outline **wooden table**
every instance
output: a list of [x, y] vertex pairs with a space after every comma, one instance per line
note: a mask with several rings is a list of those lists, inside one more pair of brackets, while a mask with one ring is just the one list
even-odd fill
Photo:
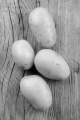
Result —
[[[80, 0], [0, 0], [0, 120], [80, 120]], [[50, 13], [53, 17], [55, 23], [57, 34], [57, 41], [55, 45], [50, 49], [52, 49], [58, 52], [66, 60], [69, 65], [71, 73], [69, 78], [67, 80], [63, 81], [49, 80], [45, 78], [44, 79], [46, 80], [50, 87], [52, 94], [53, 98], [53, 102], [52, 107], [48, 110], [44, 112], [36, 111], [27, 101], [23, 96], [20, 90], [19, 84], [21, 79], [24, 75], [24, 74], [28, 75], [33, 74], [38, 74], [34, 67], [28, 71], [24, 71], [15, 64], [11, 55], [11, 47], [13, 42], [20, 39], [26, 39], [32, 46], [35, 52], [35, 54], [41, 49], [42, 49], [35, 40], [29, 28], [28, 21], [28, 17], [31, 10], [40, 6], [41, 6], [49, 10]]]

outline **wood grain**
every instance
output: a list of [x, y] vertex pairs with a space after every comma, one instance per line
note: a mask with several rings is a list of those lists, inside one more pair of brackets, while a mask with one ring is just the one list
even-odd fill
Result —
[[[0, 120], [80, 120], [80, 67], [80, 0], [0, 0]], [[28, 71], [24, 71], [19, 68], [14, 62], [11, 53], [11, 47], [13, 42], [20, 39], [26, 39], [32, 46], [35, 52], [35, 54], [41, 49], [42, 49], [35, 40], [29, 28], [28, 21], [28, 19], [29, 13], [35, 8], [37, 7], [40, 6], [44, 7], [49, 10], [50, 13], [53, 17], [55, 23], [57, 34], [57, 41], [55, 45], [50, 49], [52, 49], [58, 52], [66, 60], [69, 65], [71, 72], [70, 77], [65, 81], [47, 80], [49, 79], [44, 78], [49, 85], [52, 93], [53, 99], [53, 103], [50, 109], [44, 112], [36, 111], [27, 101], [23, 96], [20, 90], [19, 85], [21, 79], [24, 75], [24, 74], [28, 75], [33, 74], [38, 74], [34, 67]]]

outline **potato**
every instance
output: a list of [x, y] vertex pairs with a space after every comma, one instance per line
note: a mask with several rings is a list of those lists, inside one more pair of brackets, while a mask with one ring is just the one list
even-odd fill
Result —
[[36, 9], [32, 10], [29, 16], [29, 25], [31, 30], [33, 34], [36, 39], [36, 41], [44, 47], [48, 48], [53, 46], [55, 44], [56, 40], [56, 31], [54, 21], [52, 17], [48, 11], [44, 8], [42, 7], [37, 7], [39, 8], [34, 8]]
[[20, 83], [20, 89], [23, 95], [32, 106], [37, 110], [45, 110], [49, 109], [52, 103], [52, 95], [50, 89], [48, 85], [43, 78], [37, 75], [31, 75], [23, 77]]
[[26, 70], [30, 69], [32, 67], [34, 59], [34, 55], [35, 57], [33, 49], [29, 43], [30, 42], [28, 42], [25, 40], [17, 40], [19, 41], [15, 41], [12, 46], [11, 50], [13, 59], [14, 59], [14, 61], [17, 65], [22, 67]]
[[36, 55], [34, 61], [35, 66], [38, 71], [39, 72], [46, 77], [51, 79], [60, 80], [61, 79], [62, 80], [67, 79], [70, 73], [69, 67], [65, 60], [56, 52], [50, 49], [42, 49], [44, 50], [40, 50]]

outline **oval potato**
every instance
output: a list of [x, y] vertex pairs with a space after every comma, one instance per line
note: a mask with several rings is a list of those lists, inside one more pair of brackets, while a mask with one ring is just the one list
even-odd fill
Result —
[[12, 56], [14, 60], [14, 61], [17, 65], [22, 67], [26, 70], [30, 69], [32, 67], [34, 59], [34, 53], [33, 49], [29, 43], [30, 42], [28, 42], [25, 40], [17, 40], [19, 41], [15, 41], [12, 45], [11, 52], [12, 52]]
[[29, 16], [29, 25], [31, 30], [33, 34], [36, 39], [36, 41], [44, 47], [48, 48], [53, 46], [55, 44], [56, 40], [56, 31], [54, 21], [52, 17], [48, 11], [44, 8], [42, 7], [37, 7], [39, 8], [34, 8], [36, 9], [32, 10]]
[[46, 77], [52, 79], [57, 79], [55, 80], [63, 79], [61, 80], [67, 79], [70, 73], [69, 67], [65, 60], [56, 52], [50, 49], [42, 49], [44, 50], [40, 50], [36, 55], [34, 61], [35, 66], [38, 71], [39, 72]]
[[20, 83], [20, 88], [22, 93], [27, 100], [35, 109], [40, 110], [46, 110], [51, 106], [52, 102], [52, 95], [49, 87], [47, 83], [46, 83], [44, 79], [37, 75], [29, 75], [31, 76], [27, 76], [23, 77]]

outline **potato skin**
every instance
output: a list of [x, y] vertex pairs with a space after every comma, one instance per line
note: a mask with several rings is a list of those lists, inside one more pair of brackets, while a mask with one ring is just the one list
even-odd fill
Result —
[[33, 10], [31, 12], [29, 16], [29, 25], [31, 30], [33, 34], [36, 39], [36, 41], [44, 47], [48, 48], [53, 46], [55, 44], [56, 40], [56, 31], [54, 21], [52, 17], [48, 11], [46, 9], [42, 7], [38, 7]]
[[38, 71], [39, 72], [46, 77], [51, 79], [60, 80], [64, 80], [68, 78], [70, 74], [69, 66], [68, 65], [64, 59], [56, 52], [50, 49], [42, 49], [44, 50], [40, 50], [36, 55], [34, 61], [35, 66]]
[[31, 76], [27, 76], [23, 77], [20, 83], [20, 87], [21, 91], [24, 96], [33, 107], [37, 110], [44, 110], [42, 111], [49, 109], [52, 103], [52, 95], [50, 89], [48, 85], [43, 78], [37, 75], [29, 75]]
[[15, 41], [12, 45], [11, 51], [12, 55], [13, 58], [15, 63], [19, 66], [24, 68], [26, 70], [30, 69], [32, 67], [34, 59], [34, 55], [35, 57], [33, 49], [29, 43], [30, 42], [28, 42], [25, 40], [17, 40], [19, 41]]

